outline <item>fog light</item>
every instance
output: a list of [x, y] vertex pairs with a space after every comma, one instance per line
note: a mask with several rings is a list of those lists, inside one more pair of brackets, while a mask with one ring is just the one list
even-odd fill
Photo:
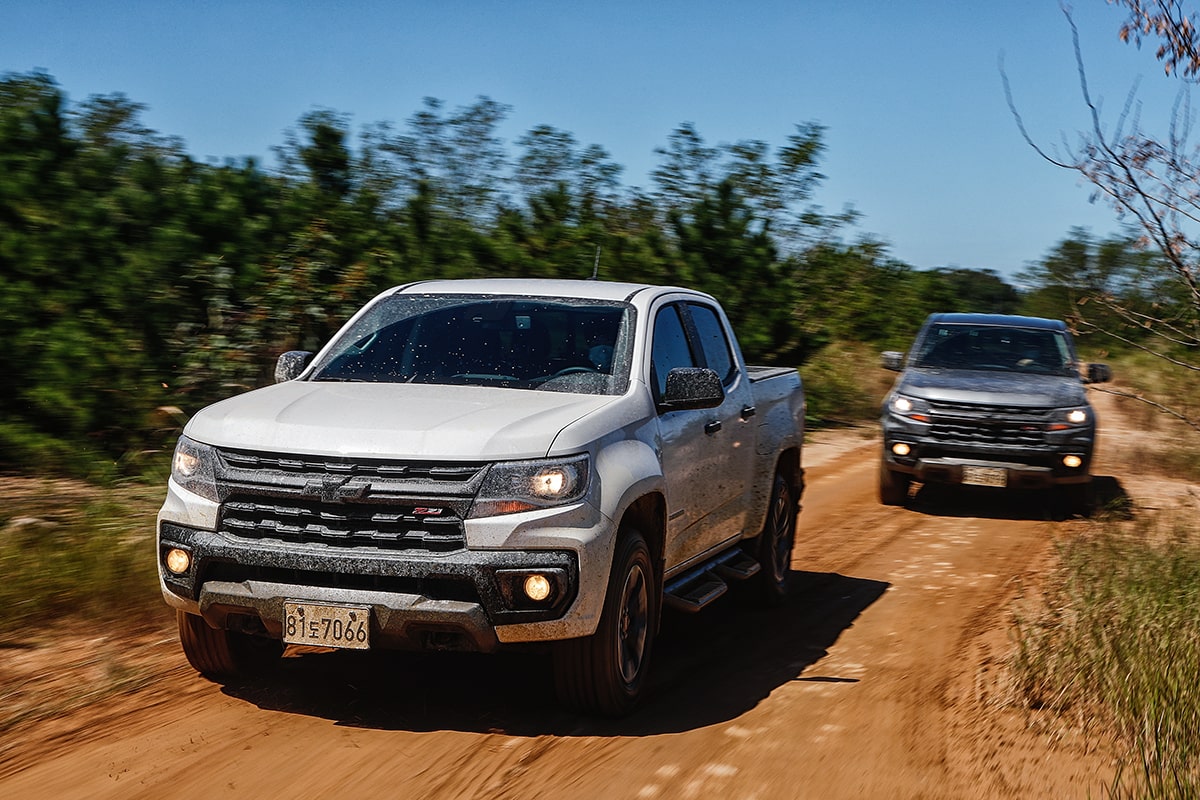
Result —
[[1076, 455], [1068, 455], [1063, 457], [1062, 462], [1067, 468], [1079, 468], [1082, 464], [1082, 458]]
[[892, 444], [892, 451], [895, 455], [902, 456], [906, 456], [910, 454], [911, 450], [910, 446], [906, 443], [900, 442]]
[[179, 575], [187, 573], [190, 567], [190, 555], [187, 551], [177, 548], [173, 548], [166, 553], [165, 560], [165, 564], [168, 570], [174, 574]]
[[552, 587], [551, 583], [545, 575], [537, 574], [533, 574], [526, 577], [523, 584], [523, 591], [529, 599], [537, 602], [541, 602], [545, 600], [550, 596]]

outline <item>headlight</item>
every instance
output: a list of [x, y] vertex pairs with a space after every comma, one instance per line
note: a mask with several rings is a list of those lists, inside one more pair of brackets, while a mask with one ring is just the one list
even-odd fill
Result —
[[219, 501], [215, 479], [215, 453], [211, 447], [181, 436], [177, 444], [172, 463], [171, 476], [180, 487], [212, 501]]
[[1055, 413], [1054, 420], [1047, 425], [1047, 431], [1064, 431], [1088, 423], [1091, 418], [1090, 408], [1085, 406], [1061, 410]]
[[585, 455], [561, 459], [551, 459], [494, 463], [484, 480], [469, 516], [473, 518], [499, 515], [569, 504], [578, 501], [586, 494], [589, 476], [589, 458]]
[[892, 411], [897, 414], [919, 422], [929, 422], [928, 405], [923, 399], [913, 398], [900, 394], [893, 394], [889, 402], [889, 406]]

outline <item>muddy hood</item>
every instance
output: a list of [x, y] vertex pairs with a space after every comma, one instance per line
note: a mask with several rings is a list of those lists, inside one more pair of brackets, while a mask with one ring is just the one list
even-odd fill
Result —
[[218, 403], [199, 412], [185, 427], [186, 436], [216, 446], [254, 451], [382, 458], [463, 460], [468, 461], [539, 457], [547, 454], [556, 436], [565, 426], [616, 400], [610, 396], [591, 396], [497, 388], [368, 383], [327, 383], [292, 381], [253, 391]]
[[932, 401], [1025, 407], [1060, 408], [1086, 405], [1085, 390], [1080, 380], [1074, 377], [976, 370], [920, 369], [915, 368], [907, 370], [895, 390], [899, 393]]

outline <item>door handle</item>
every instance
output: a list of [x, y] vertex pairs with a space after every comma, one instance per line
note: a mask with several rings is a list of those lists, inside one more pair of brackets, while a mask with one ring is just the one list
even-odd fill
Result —
[[744, 421], [748, 419], [756, 414], [756, 406], [744, 406], [741, 411], [741, 417]]
[[722, 429], [722, 422], [719, 420], [714, 420], [707, 423], [704, 428], [705, 434], [711, 435], [716, 433]]

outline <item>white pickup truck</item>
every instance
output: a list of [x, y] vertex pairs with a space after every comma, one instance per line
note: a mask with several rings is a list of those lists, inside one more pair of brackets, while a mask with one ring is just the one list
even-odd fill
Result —
[[723, 310], [711, 296], [680, 288], [606, 282], [493, 279], [419, 282], [385, 291], [356, 314], [320, 353], [290, 352], [279, 357], [274, 385], [225, 400], [196, 413], [178, 441], [166, 499], [157, 520], [158, 566], [163, 597], [177, 612], [182, 647], [192, 666], [214, 679], [230, 679], [262, 670], [279, 658], [286, 643], [342, 648], [494, 651], [505, 646], [543, 645], [553, 656], [556, 688], [563, 703], [591, 714], [629, 713], [642, 694], [663, 604], [697, 611], [724, 593], [730, 581], [747, 580], [767, 603], [785, 595], [802, 483], [803, 392], [795, 369], [746, 367]]

